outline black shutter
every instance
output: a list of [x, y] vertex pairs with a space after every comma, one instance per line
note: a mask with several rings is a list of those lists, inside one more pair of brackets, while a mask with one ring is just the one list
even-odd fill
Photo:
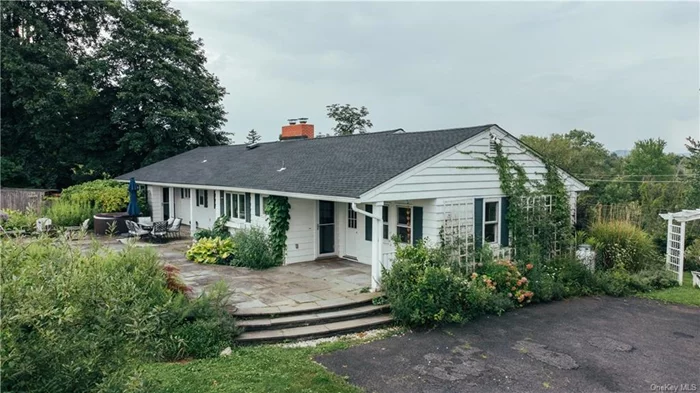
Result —
[[199, 206], [199, 194], [200, 190], [198, 189], [196, 189], [195, 192], [196, 206]]
[[250, 223], [252, 214], [251, 213], [251, 197], [250, 199], [251, 194], [249, 193], [245, 193], [245, 218], [246, 222]]
[[204, 207], [207, 208], [208, 206], [208, 190], [204, 190]]
[[413, 207], [412, 226], [413, 245], [416, 245], [423, 237], [423, 207]]
[[[365, 240], [370, 241], [372, 241], [372, 218], [368, 216], [365, 216]], [[368, 213], [372, 213], [373, 210], [373, 206], [369, 204], [365, 204], [365, 209]]]
[[474, 238], [475, 246], [477, 249], [481, 247], [483, 242], [483, 198], [474, 198]]
[[500, 242], [501, 246], [508, 247], [509, 245], [509, 230], [507, 216], [509, 204], [509, 198], [505, 197], [501, 197], [501, 210], [500, 229], [501, 227], [500, 236]]
[[261, 210], [260, 201], [260, 194], [256, 194], [258, 193], [254, 194], [255, 200], [255, 215], [258, 217], [260, 217], [260, 208]]
[[220, 206], [220, 216], [223, 216], [225, 213], [224, 193], [224, 191], [220, 190], [219, 192], [220, 196], [219, 200]]

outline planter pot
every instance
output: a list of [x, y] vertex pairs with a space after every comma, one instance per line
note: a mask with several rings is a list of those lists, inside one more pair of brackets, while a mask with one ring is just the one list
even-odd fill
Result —
[[118, 212], [114, 213], [99, 213], [94, 215], [94, 233], [98, 235], [106, 235], [113, 222], [116, 222], [116, 234], [128, 233], [128, 229], [126, 225], [126, 220], [135, 220], [135, 217], [129, 215], [125, 212]]

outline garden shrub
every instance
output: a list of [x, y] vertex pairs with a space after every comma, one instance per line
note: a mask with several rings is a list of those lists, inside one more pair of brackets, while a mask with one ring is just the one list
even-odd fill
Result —
[[672, 272], [660, 268], [643, 270], [636, 273], [631, 273], [623, 269], [617, 269], [598, 272], [596, 276], [599, 290], [603, 293], [612, 296], [628, 296], [640, 292], [649, 292], [655, 290], [673, 287], [678, 285], [675, 276]]
[[696, 238], [686, 247], [684, 257], [684, 270], [689, 271], [700, 271], [700, 238]]
[[193, 356], [212, 356], [231, 343], [236, 331], [232, 318], [224, 306], [225, 294], [220, 286], [208, 296], [191, 299], [181, 293], [167, 288], [167, 275], [159, 263], [157, 253], [151, 249], [130, 248], [117, 252], [95, 246], [84, 252], [52, 239], [40, 238], [30, 243], [2, 239], [0, 281], [3, 288], [3, 327], [1, 332], [3, 368], [1, 391], [66, 392], [88, 392], [100, 390], [98, 386], [127, 365], [148, 361], [175, 360]]
[[43, 215], [51, 219], [54, 226], [64, 227], [65, 226], [80, 226], [85, 219], [90, 219], [99, 211], [88, 202], [81, 202], [52, 198], [48, 203]]
[[28, 209], [23, 212], [15, 210], [8, 209], [3, 211], [6, 216], [1, 224], [6, 231], [23, 230], [27, 232], [33, 232], [36, 228], [36, 221], [39, 217], [33, 210]]
[[281, 265], [281, 261], [276, 259], [267, 233], [262, 228], [252, 227], [254, 228], [238, 230], [233, 235], [232, 240], [236, 247], [236, 252], [230, 264], [241, 267], [247, 267], [255, 269], [264, 269]]
[[392, 307], [392, 312], [397, 320], [410, 326], [423, 325], [432, 325], [444, 322], [460, 322], [465, 318], [467, 309], [465, 295], [467, 285], [450, 268], [431, 265], [415, 260], [397, 257], [390, 271], [384, 273], [383, 288]]
[[620, 267], [631, 272], [635, 272], [653, 266], [658, 263], [660, 259], [650, 236], [635, 225], [621, 221], [611, 221], [607, 222], [598, 222], [592, 225], [589, 232], [590, 236], [589, 242], [597, 252], [597, 268], [610, 269], [614, 267]]
[[187, 259], [196, 263], [229, 265], [233, 258], [236, 251], [236, 247], [231, 238], [226, 238], [216, 237], [210, 238], [204, 237], [195, 242], [187, 251], [186, 254]]
[[522, 275], [515, 264], [511, 261], [503, 260], [504, 261], [490, 262], [481, 264], [472, 275], [472, 278], [476, 278], [481, 273], [482, 279], [492, 283], [498, 293], [502, 293], [517, 304], [529, 303], [533, 295], [528, 289], [529, 285], [527, 277]]
[[462, 322], [486, 313], [500, 313], [513, 307], [515, 302], [504, 293], [497, 293], [497, 286], [489, 276], [475, 274], [467, 277], [457, 270], [451, 268], [448, 253], [442, 247], [431, 247], [423, 243], [413, 246], [397, 246], [396, 257], [391, 270], [384, 272], [383, 288], [392, 307], [392, 312], [397, 320], [411, 326], [424, 325], [434, 325], [451, 322]]
[[129, 202], [128, 184], [106, 179], [102, 179], [79, 184], [63, 189], [60, 198], [67, 201], [82, 203], [87, 203], [96, 207], [99, 211], [104, 213], [125, 211]]

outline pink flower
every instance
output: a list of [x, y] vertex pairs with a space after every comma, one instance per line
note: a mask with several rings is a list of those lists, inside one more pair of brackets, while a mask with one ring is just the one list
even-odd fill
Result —
[[532, 263], [528, 263], [526, 266], [526, 269], [530, 270], [534, 268], [533, 264]]

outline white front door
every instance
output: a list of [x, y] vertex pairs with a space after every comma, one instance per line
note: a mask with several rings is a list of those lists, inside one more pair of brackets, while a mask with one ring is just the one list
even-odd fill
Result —
[[357, 251], [357, 246], [360, 239], [358, 213], [352, 210], [352, 205], [348, 202], [347, 207], [346, 222], [343, 224], [346, 226], [345, 253], [345, 257], [351, 257], [357, 259], [358, 256]]

